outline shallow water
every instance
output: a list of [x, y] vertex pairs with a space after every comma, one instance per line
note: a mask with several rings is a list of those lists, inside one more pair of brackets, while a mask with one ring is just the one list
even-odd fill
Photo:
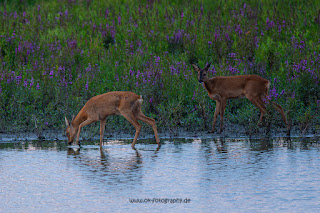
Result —
[[159, 151], [153, 140], [139, 140], [135, 150], [131, 149], [129, 140], [109, 140], [100, 151], [98, 144], [87, 142], [80, 149], [73, 147], [67, 147], [64, 142], [49, 141], [37, 142], [4, 143], [0, 144], [0, 212], [124, 212], [130, 210], [134, 212], [138, 211], [159, 212], [165, 211], [174, 212], [258, 212], [282, 211], [287, 212], [320, 212], [320, 140], [315, 138], [307, 139], [294, 138], [290, 140], [278, 138], [269, 140], [229, 139], [162, 139], [163, 144]]

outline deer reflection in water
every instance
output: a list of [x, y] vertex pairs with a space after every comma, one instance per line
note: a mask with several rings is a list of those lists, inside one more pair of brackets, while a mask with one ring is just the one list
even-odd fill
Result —
[[[85, 176], [99, 182], [106, 183], [110, 186], [111, 185], [123, 184], [124, 188], [126, 184], [130, 184], [135, 185], [141, 183], [142, 177], [142, 169], [143, 159], [141, 153], [136, 149], [132, 152], [120, 152], [116, 149], [109, 150], [100, 147], [98, 152], [96, 148], [92, 149], [82, 148], [75, 147], [77, 148], [68, 148], [67, 153], [70, 156], [74, 156], [74, 161], [72, 164], [78, 165], [83, 172]], [[156, 150], [155, 157], [158, 155]]]

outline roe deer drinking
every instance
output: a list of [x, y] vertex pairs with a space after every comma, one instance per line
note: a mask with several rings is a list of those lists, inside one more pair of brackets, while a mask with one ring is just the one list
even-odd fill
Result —
[[135, 127], [136, 131], [132, 144], [133, 149], [140, 133], [142, 125], [136, 120], [142, 121], [152, 126], [155, 136], [156, 142], [160, 148], [160, 140], [158, 134], [156, 125], [155, 120], [144, 115], [141, 110], [141, 105], [143, 100], [141, 96], [129, 91], [114, 91], [95, 96], [88, 100], [84, 106], [79, 112], [75, 118], [74, 116], [70, 124], [68, 120], [65, 116], [65, 121], [67, 125], [66, 133], [68, 138], [69, 145], [71, 145], [77, 135], [76, 142], [79, 146], [79, 140], [80, 132], [83, 127], [92, 123], [100, 120], [100, 146], [102, 146], [103, 139], [106, 121], [108, 116], [113, 115], [121, 115], [124, 117]]
[[[214, 119], [212, 128], [211, 132], [214, 133], [217, 116], [220, 114], [220, 134], [223, 130], [223, 118], [226, 106], [227, 100], [245, 97], [258, 107], [261, 113], [260, 117], [259, 122], [262, 122], [263, 117], [267, 110], [264, 101], [264, 99], [267, 95], [269, 89], [270, 83], [269, 81], [257, 75], [250, 75], [228, 76], [220, 76], [214, 77], [209, 79], [207, 75], [208, 70], [211, 64], [210, 62], [204, 69], [200, 69], [199, 65], [192, 64], [193, 67], [198, 74], [198, 79], [199, 83], [203, 82], [206, 89], [210, 98], [216, 101], [216, 108], [214, 114]], [[274, 102], [270, 102], [273, 106], [281, 115], [287, 128], [287, 135], [291, 134], [290, 133], [290, 128], [287, 122], [285, 114], [282, 107], [278, 104]]]

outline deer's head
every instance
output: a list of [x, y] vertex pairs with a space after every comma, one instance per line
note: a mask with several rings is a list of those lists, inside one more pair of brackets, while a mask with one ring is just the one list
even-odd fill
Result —
[[[70, 124], [68, 120], [65, 116], [65, 121], [67, 126], [66, 133], [66, 134], [68, 138], [68, 144], [71, 145], [75, 138], [77, 132], [76, 128], [73, 127], [71, 122]], [[74, 119], [74, 115], [73, 117], [72, 121]]]
[[196, 72], [197, 70], [198, 75], [198, 79], [199, 83], [201, 83], [207, 80], [208, 80], [208, 78], [207, 73], [209, 68], [211, 64], [211, 62], [203, 69], [201, 69], [198, 65], [194, 64], [192, 64], [193, 67]]

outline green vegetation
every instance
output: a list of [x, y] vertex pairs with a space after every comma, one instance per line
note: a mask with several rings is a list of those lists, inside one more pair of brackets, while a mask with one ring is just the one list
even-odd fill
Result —
[[[320, 53], [320, 1], [311, 1], [307, 4], [297, 0], [274, 1], [270, 0], [227, 1], [171, 1], [167, 0], [151, 1], [123, 1], [65, 0], [55, 1], [27, 0], [25, 1], [1, 1], [0, 7], [0, 131], [39, 131], [47, 129], [64, 129], [64, 116], [70, 117], [78, 112], [90, 97], [110, 91], [119, 90], [129, 90], [144, 96], [143, 110], [147, 116], [155, 118], [158, 126], [171, 129], [182, 127], [189, 129], [210, 129], [216, 103], [208, 97], [202, 85], [197, 82], [196, 75], [190, 65], [190, 61], [196, 62], [202, 67], [209, 62], [213, 62], [210, 71], [212, 75], [226, 75], [257, 74], [271, 81], [270, 97], [284, 108], [292, 125], [300, 126], [301, 131], [307, 127], [320, 125], [320, 87], [319, 83]], [[249, 122], [258, 122], [259, 111], [247, 99], [229, 101], [226, 111], [226, 121], [250, 127]], [[108, 121], [107, 130], [133, 129], [123, 118], [112, 117]], [[268, 121], [275, 125], [283, 126], [280, 116], [276, 115]]]

